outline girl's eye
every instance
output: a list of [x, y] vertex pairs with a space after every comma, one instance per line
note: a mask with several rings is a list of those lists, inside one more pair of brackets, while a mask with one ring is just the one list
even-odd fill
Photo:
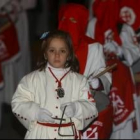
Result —
[[66, 50], [61, 50], [62, 53], [66, 53]]
[[53, 50], [49, 50], [50, 53], [51, 51], [51, 53], [55, 51]]

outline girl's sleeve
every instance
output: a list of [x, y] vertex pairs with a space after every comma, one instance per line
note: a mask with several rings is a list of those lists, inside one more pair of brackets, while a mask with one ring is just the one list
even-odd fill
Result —
[[73, 119], [75, 123], [76, 127], [78, 130], [82, 130], [87, 127], [90, 123], [92, 123], [97, 116], [98, 116], [98, 112], [97, 110], [95, 101], [92, 96], [90, 92], [89, 86], [87, 81], [86, 78], [83, 78], [83, 79], [80, 86], [80, 97], [78, 101], [75, 101], [76, 105], [76, 110], [77, 108], [76, 112], [77, 112], [75, 117]]
[[25, 76], [21, 81], [18, 86], [16, 90], [12, 99], [11, 106], [12, 106], [12, 110], [15, 115], [18, 119], [25, 127], [26, 129], [31, 130], [32, 128], [36, 123], [35, 115], [39, 108], [39, 104], [35, 103], [34, 100], [34, 90], [33, 90], [35, 85], [33, 84], [32, 79], [30, 76]]

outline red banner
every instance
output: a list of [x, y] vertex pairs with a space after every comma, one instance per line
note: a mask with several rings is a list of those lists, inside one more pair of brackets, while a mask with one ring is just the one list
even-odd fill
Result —
[[113, 71], [112, 76], [113, 81], [112, 82], [112, 88], [110, 94], [110, 100], [111, 100], [113, 105], [114, 111], [113, 121], [115, 126], [116, 126], [128, 120], [134, 110], [134, 106], [133, 95], [135, 93], [134, 90], [134, 86], [131, 75], [129, 68], [126, 66], [120, 61], [116, 59], [113, 60], [111, 60], [107, 63], [112, 64], [117, 63], [117, 68]]
[[4, 15], [0, 15], [0, 87], [4, 86], [3, 85], [3, 78], [2, 73], [1, 64], [6, 61], [11, 60], [11, 59], [14, 60], [18, 58], [19, 58], [19, 50], [18, 39], [15, 27], [14, 25], [8, 17], [9, 16]]
[[106, 108], [108, 109], [103, 110], [105, 111], [100, 112], [98, 117], [95, 121], [82, 135], [82, 139], [109, 139], [110, 135], [112, 131], [113, 119], [113, 108], [111, 105]]
[[15, 27], [13, 23], [9, 20], [8, 21], [8, 17], [4, 16], [0, 16], [0, 21], [1, 19], [0, 24], [0, 61], [2, 62], [18, 56], [19, 50], [18, 39]]

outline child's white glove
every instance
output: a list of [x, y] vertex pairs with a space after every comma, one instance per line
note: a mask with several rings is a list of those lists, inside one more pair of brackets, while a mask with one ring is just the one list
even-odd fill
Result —
[[68, 102], [70, 103], [66, 103], [62, 104], [60, 108], [63, 113], [65, 106], [67, 106], [65, 110], [65, 115], [70, 118], [70, 117], [74, 117], [76, 114], [76, 109], [77, 111], [76, 107], [76, 103], [74, 102]]
[[89, 83], [93, 89], [98, 89], [100, 85], [100, 82], [98, 78], [91, 78], [93, 77], [89, 78], [88, 83], [89, 81]]
[[41, 108], [37, 111], [36, 116], [36, 120], [39, 122], [49, 122], [54, 123], [55, 120], [51, 117], [52, 115], [53, 114], [46, 109]]

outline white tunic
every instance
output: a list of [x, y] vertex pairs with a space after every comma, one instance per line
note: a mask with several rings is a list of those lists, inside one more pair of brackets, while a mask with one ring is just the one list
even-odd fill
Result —
[[[36, 118], [35, 120], [35, 115], [37, 111], [40, 107], [48, 109], [53, 115], [53, 117], [56, 117], [61, 118], [62, 113], [60, 109], [61, 104], [69, 102], [75, 102], [78, 107], [77, 115], [73, 118], [71, 119], [74, 121], [77, 130], [81, 130], [87, 126], [90, 122], [96, 118], [98, 113], [96, 108], [95, 103], [88, 100], [89, 96], [88, 95], [89, 90], [89, 86], [85, 77], [79, 74], [70, 71], [61, 82], [62, 82], [62, 86], [65, 90], [65, 94], [64, 98], [57, 98], [57, 94], [55, 90], [57, 89], [58, 84], [55, 79], [50, 72], [48, 68], [45, 69], [47, 70], [41, 72], [37, 70], [29, 74], [23, 78], [19, 84], [15, 93], [12, 100], [12, 109], [15, 114], [19, 120], [28, 130], [26, 135], [25, 138], [34, 139], [49, 139], [60, 138], [58, 139], [75, 138], [73, 137], [61, 137], [58, 135], [58, 131], [54, 131], [59, 129], [54, 127], [49, 127], [43, 126], [38, 124]], [[53, 72], [58, 79], [60, 79], [68, 69], [61, 71], [61, 70], [56, 73], [56, 69], [52, 69]], [[62, 133], [66, 135], [67, 134], [71, 134], [71, 127], [64, 127], [66, 128], [62, 128]], [[68, 124], [69, 120], [64, 114], [64, 118], [66, 118], [66, 124], [67, 122]], [[60, 123], [59, 121], [55, 121], [56, 123]]]
[[[93, 44], [89, 44], [88, 47], [88, 52], [86, 65], [84, 73], [85, 76], [87, 77], [93, 73], [93, 76], [95, 76], [99, 73], [103, 71], [106, 67], [105, 58], [103, 51], [103, 46], [101, 44], [97, 43], [91, 43]], [[106, 73], [103, 75], [98, 78], [100, 78], [102, 82], [104, 87], [104, 91], [103, 91], [106, 95], [109, 94], [111, 83], [112, 85], [112, 79], [111, 74], [107, 72], [108, 73]]]

